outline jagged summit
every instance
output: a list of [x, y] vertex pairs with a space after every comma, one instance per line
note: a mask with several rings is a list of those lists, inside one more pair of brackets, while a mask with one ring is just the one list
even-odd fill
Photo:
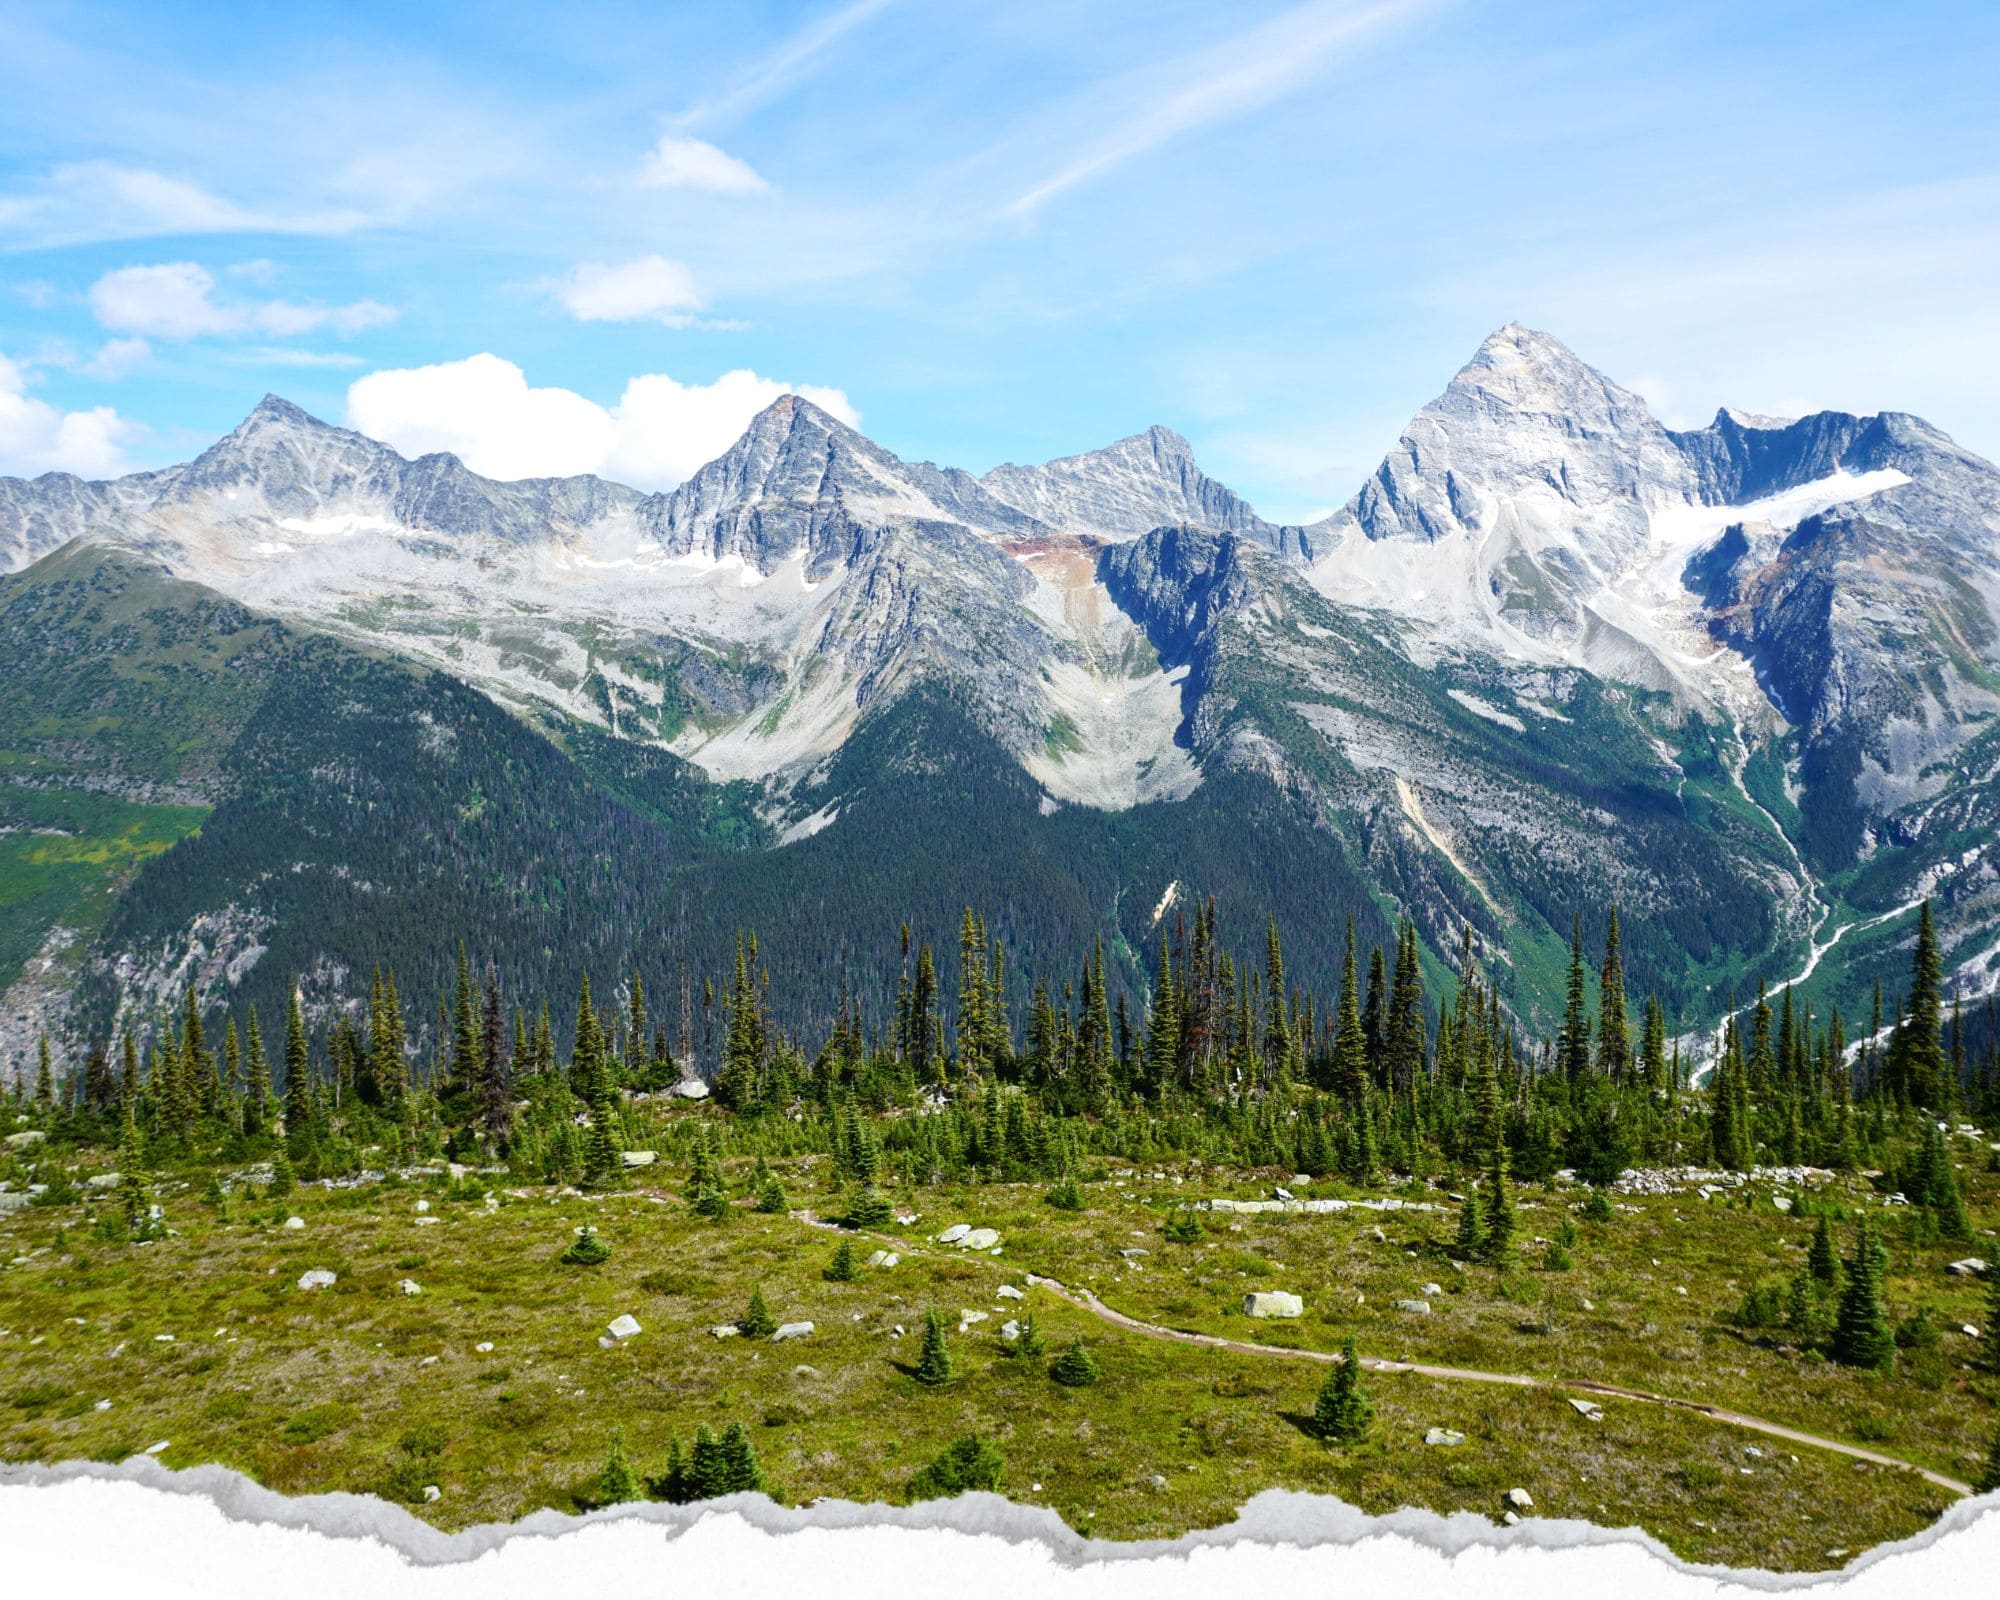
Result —
[[1249, 533], [1274, 543], [1277, 530], [1258, 517], [1248, 503], [1198, 468], [1189, 441], [1167, 427], [1156, 425], [1094, 451], [1055, 459], [1037, 466], [1003, 464], [976, 480], [990, 494], [1055, 529], [1116, 542], [1140, 536], [1156, 527], [1185, 523]]

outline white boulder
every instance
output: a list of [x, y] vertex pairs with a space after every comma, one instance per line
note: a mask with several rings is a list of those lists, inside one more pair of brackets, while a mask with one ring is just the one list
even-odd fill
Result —
[[815, 1330], [815, 1324], [811, 1321], [801, 1321], [781, 1324], [771, 1336], [773, 1342], [778, 1342], [811, 1336]]
[[306, 1225], [302, 1217], [294, 1215], [287, 1218], [283, 1224], [283, 1229], [290, 1231], [303, 1230]]
[[1434, 1426], [1425, 1432], [1424, 1443], [1429, 1446], [1441, 1446], [1454, 1447], [1464, 1444], [1465, 1435], [1459, 1431]]
[[621, 1164], [628, 1169], [649, 1167], [657, 1161], [657, 1152], [649, 1150], [628, 1150], [621, 1153]]
[[334, 1272], [324, 1269], [311, 1269], [301, 1276], [298, 1282], [298, 1288], [305, 1291], [310, 1291], [332, 1286], [337, 1280], [337, 1276]]
[[956, 1244], [965, 1239], [972, 1230], [970, 1224], [958, 1223], [948, 1227], [936, 1236], [936, 1242], [944, 1244]]
[[1297, 1294], [1285, 1291], [1260, 1291], [1245, 1294], [1242, 1305], [1244, 1314], [1256, 1318], [1293, 1318], [1303, 1315], [1303, 1301]]
[[638, 1335], [642, 1330], [640, 1325], [634, 1317], [629, 1314], [621, 1314], [608, 1325], [608, 1332], [613, 1339], [622, 1341]]
[[400, 1293], [406, 1296], [415, 1296], [421, 1294], [421, 1288], [413, 1279], [405, 1278], [398, 1281], [396, 1286]]

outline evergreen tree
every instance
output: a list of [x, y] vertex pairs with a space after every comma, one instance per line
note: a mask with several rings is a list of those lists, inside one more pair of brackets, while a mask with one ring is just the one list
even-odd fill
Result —
[[1003, 1472], [1003, 1458], [996, 1444], [974, 1433], [963, 1436], [947, 1447], [936, 1460], [916, 1474], [910, 1486], [910, 1498], [914, 1501], [952, 1497], [971, 1491], [989, 1491], [997, 1489]]
[[1846, 1365], [1884, 1371], [1893, 1363], [1895, 1340], [1881, 1296], [1883, 1253], [1869, 1222], [1865, 1217], [1858, 1226], [1854, 1253], [1847, 1265], [1847, 1283], [1840, 1302], [1833, 1338], [1833, 1358]]
[[753, 1339], [765, 1339], [775, 1332], [778, 1324], [768, 1307], [762, 1288], [759, 1284], [753, 1289], [753, 1293], [743, 1318], [736, 1324], [742, 1336]]
[[1484, 1259], [1497, 1266], [1504, 1265], [1510, 1255], [1515, 1225], [1508, 1183], [1508, 1153], [1504, 1138], [1494, 1138], [1488, 1161]]
[[1571, 1083], [1580, 1082], [1588, 1075], [1591, 1064], [1591, 1039], [1585, 1004], [1585, 971], [1581, 933], [1581, 919], [1579, 914], [1574, 919], [1564, 1018], [1557, 1044], [1558, 1065]]
[[1911, 965], [1910, 991], [1887, 1048], [1883, 1071], [1892, 1093], [1912, 1106], [1942, 1110], [1946, 1100], [1949, 1068], [1942, 1041], [1942, 955], [1936, 938], [1931, 900], [1924, 900]]
[[1330, 1369], [1305, 1429], [1311, 1436], [1329, 1444], [1348, 1444], [1363, 1438], [1372, 1424], [1373, 1408], [1363, 1392], [1360, 1379], [1360, 1363], [1354, 1339], [1350, 1336], [1344, 1342], [1340, 1361]]
[[289, 990], [286, 1047], [285, 1127], [288, 1144], [294, 1153], [304, 1149], [311, 1140], [313, 1132], [313, 1101], [306, 1033], [298, 988], [295, 982]]
[[1469, 1188], [1460, 1207], [1454, 1253], [1462, 1260], [1480, 1260], [1485, 1255], [1485, 1237], [1477, 1190]]
[[627, 1457], [622, 1433], [615, 1436], [611, 1452], [599, 1477], [593, 1502], [600, 1507], [637, 1501], [644, 1498], [642, 1486]]
[[1056, 1382], [1068, 1388], [1092, 1387], [1098, 1380], [1100, 1375], [1096, 1364], [1078, 1337], [1073, 1339], [1069, 1346], [1050, 1367], [1050, 1376]]
[[1996, 1431], [1994, 1440], [1974, 1490], [1981, 1495], [2000, 1491], [2000, 1431]]
[[917, 1381], [929, 1387], [941, 1387], [951, 1382], [954, 1375], [953, 1363], [946, 1340], [944, 1320], [936, 1308], [927, 1311], [922, 1346], [913, 1375]]
[[1605, 949], [1600, 974], [1600, 985], [1597, 1058], [1599, 1070], [1622, 1085], [1631, 1075], [1632, 1063], [1627, 1017], [1624, 974], [1618, 912], [1615, 904], [1609, 908]]
[[857, 1275], [851, 1239], [842, 1238], [829, 1264], [823, 1271], [823, 1277], [830, 1282], [844, 1283], [854, 1281]]
[[1368, 1060], [1365, 1035], [1359, 1008], [1354, 925], [1351, 917], [1347, 924], [1346, 946], [1339, 994], [1333, 1068], [1333, 1088], [1349, 1105], [1359, 1104], [1368, 1083]]
[[1812, 1250], [1806, 1251], [1806, 1269], [1822, 1288], [1834, 1288], [1840, 1281], [1840, 1256], [1834, 1252], [1834, 1231], [1823, 1215], [1819, 1226], [1812, 1231]]

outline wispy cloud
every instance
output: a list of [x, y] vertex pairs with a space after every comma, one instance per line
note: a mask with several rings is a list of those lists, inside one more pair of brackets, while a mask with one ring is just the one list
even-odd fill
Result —
[[1372, 36], [1426, 8], [1431, 0], [1389, 0], [1361, 6], [1346, 0], [1315, 0], [1294, 8], [1216, 48], [1189, 55], [1169, 71], [1167, 88], [1147, 94], [1143, 107], [1093, 141], [1084, 150], [1016, 196], [1002, 209], [1003, 216], [1025, 217], [1056, 196], [1194, 130], [1253, 111], [1305, 86], [1341, 56]]
[[44, 180], [24, 190], [0, 196], [0, 248], [43, 248], [87, 241], [235, 233], [340, 234], [364, 225], [370, 219], [363, 211], [347, 209], [285, 213], [243, 207], [191, 181], [142, 167], [102, 159], [58, 165]]
[[842, 37], [887, 9], [895, 0], [856, 0], [827, 14], [793, 33], [749, 68], [718, 96], [696, 103], [671, 120], [670, 126], [680, 130], [726, 122], [771, 103], [812, 71], [820, 55]]
[[174, 340], [184, 340], [249, 333], [285, 337], [325, 330], [345, 336], [394, 321], [395, 309], [369, 299], [342, 305], [303, 304], [280, 299], [219, 301], [215, 298], [216, 280], [208, 270], [191, 260], [115, 269], [95, 280], [87, 294], [92, 313], [101, 327], [114, 332]]

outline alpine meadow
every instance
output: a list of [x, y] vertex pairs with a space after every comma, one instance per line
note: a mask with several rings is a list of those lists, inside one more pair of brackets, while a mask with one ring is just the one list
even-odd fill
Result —
[[1795, 1571], [1835, 1568], [2000, 1482], [2000, 1027], [2000, 471], [1913, 415], [1718, 416], [1680, 432], [1548, 335], [1511, 324], [1490, 336], [1341, 510], [1304, 526], [1267, 523], [1163, 427], [1051, 463], [973, 473], [900, 460], [809, 399], [786, 393], [678, 488], [647, 494], [595, 476], [495, 481], [443, 453], [412, 458], [274, 397], [187, 464], [94, 482], [59, 472], [0, 480], [0, 1051], [0, 1457], [224, 1464], [282, 1492], [379, 1495], [446, 1529], [644, 1500], [912, 1501], [994, 1490], [1101, 1540], [1157, 1539], [1224, 1524], [1260, 1489], [1303, 1488], [1363, 1507], [1635, 1523], [1690, 1560]]

